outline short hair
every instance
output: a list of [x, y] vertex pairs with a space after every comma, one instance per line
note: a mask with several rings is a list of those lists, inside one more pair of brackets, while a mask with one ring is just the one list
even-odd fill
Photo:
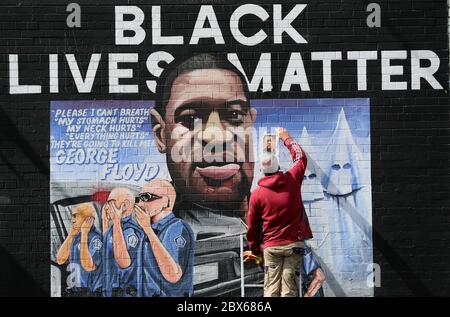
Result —
[[230, 62], [226, 58], [222, 57], [218, 54], [204, 53], [193, 55], [192, 56], [177, 64], [169, 63], [166, 69], [162, 73], [157, 82], [155, 104], [154, 108], [163, 118], [165, 117], [166, 107], [171, 95], [171, 89], [174, 81], [182, 74], [190, 71], [202, 69], [221, 69], [228, 70], [236, 74], [241, 80], [245, 96], [249, 101], [250, 97], [250, 94], [246, 79], [242, 73]]
[[91, 217], [95, 217], [95, 209], [91, 204], [87, 203], [81, 203], [83, 204], [76, 205], [73, 210], [73, 214], [74, 213], [81, 215], [84, 218]]

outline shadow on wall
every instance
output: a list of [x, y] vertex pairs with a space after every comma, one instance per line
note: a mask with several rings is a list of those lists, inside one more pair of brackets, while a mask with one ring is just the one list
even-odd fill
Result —
[[[344, 200], [342, 203], [342, 208], [351, 219], [354, 224], [361, 228], [362, 232], [368, 233], [372, 233], [373, 244], [375, 249], [384, 257], [391, 267], [401, 278], [409, 290], [411, 290], [413, 296], [429, 297], [434, 295], [427, 286], [418, 276], [419, 272], [415, 271], [395, 250], [382, 236], [377, 229], [372, 227], [358, 212], [356, 208]], [[343, 296], [343, 291], [339, 284], [332, 282], [337, 282], [332, 273], [325, 265], [324, 270], [327, 274], [328, 282], [333, 285], [332, 289], [336, 292], [337, 296]], [[325, 171], [321, 168], [315, 160], [314, 160], [306, 153], [310, 167], [316, 171], [319, 178], [323, 179], [326, 175]], [[336, 185], [330, 181], [332, 187], [336, 187]], [[321, 259], [321, 265], [325, 262]]]
[[[48, 296], [48, 293], [36, 282], [22, 265], [0, 244], [0, 296], [6, 296], [10, 297], [19, 296]], [[0, 135], [4, 144], [21, 150], [22, 152], [40, 172], [48, 178], [49, 172], [48, 164], [44, 160], [21, 133], [14, 122], [4, 110], [0, 108]], [[13, 159], [9, 159], [7, 156], [0, 152], [0, 164], [4, 164], [17, 178], [20, 182], [20, 186], [29, 186], [23, 176], [22, 172], [17, 169]], [[0, 204], [11, 204], [12, 198], [2, 195], [0, 198]]]
[[20, 264], [17, 260], [4, 249], [3, 246], [0, 246], [0, 270], [5, 273], [0, 275], [0, 292], [0, 296], [10, 297], [21, 296], [19, 297], [33, 296], [46, 297], [48, 295]]

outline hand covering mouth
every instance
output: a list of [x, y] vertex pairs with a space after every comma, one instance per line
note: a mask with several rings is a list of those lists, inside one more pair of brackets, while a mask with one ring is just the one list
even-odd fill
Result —
[[230, 178], [237, 174], [241, 168], [240, 165], [233, 163], [229, 163], [231, 164], [219, 165], [212, 165], [204, 167], [201, 167], [197, 166], [196, 169], [201, 176], [204, 177], [215, 180], [225, 180]]

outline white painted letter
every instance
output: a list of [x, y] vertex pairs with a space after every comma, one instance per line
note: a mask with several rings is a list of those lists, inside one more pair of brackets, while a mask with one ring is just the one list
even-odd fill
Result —
[[282, 19], [282, 4], [274, 4], [273, 8], [274, 34], [274, 44], [282, 44], [282, 36], [285, 31], [296, 43], [307, 43], [307, 41], [293, 28], [291, 24], [305, 8], [307, 4], [296, 4], [292, 10]]
[[242, 34], [239, 28], [239, 22], [242, 17], [249, 14], [259, 17], [262, 21], [266, 21], [269, 17], [269, 15], [265, 9], [260, 6], [252, 4], [244, 4], [246, 5], [239, 6], [233, 13], [230, 19], [230, 30], [235, 39], [240, 43], [247, 46], [254, 46], [262, 42], [267, 38], [267, 34], [263, 30], [259, 30], [256, 34], [248, 37]]
[[[432, 51], [428, 50], [412, 50], [411, 53], [411, 89], [416, 90], [420, 90], [421, 86], [420, 78], [424, 78], [431, 85], [433, 89], [437, 89], [439, 90], [443, 88], [433, 75], [438, 71], [440, 64], [440, 60], [436, 53]], [[428, 59], [430, 62], [430, 66], [426, 67], [421, 67], [419, 61], [423, 59]]]
[[56, 54], [49, 54], [49, 85], [50, 93], [57, 93], [59, 92], [59, 88], [58, 67], [58, 55]]
[[[139, 45], [144, 41], [146, 34], [145, 30], [141, 26], [144, 21], [145, 16], [143, 11], [139, 7], [135, 6], [115, 6], [115, 33], [116, 45]], [[133, 15], [134, 19], [130, 21], [124, 21], [124, 15]], [[124, 32], [127, 31], [133, 31], [135, 35], [125, 37]]]
[[86, 75], [85, 79], [83, 79], [76, 60], [74, 54], [66, 54], [66, 59], [75, 82], [78, 92], [83, 93], [90, 93], [95, 79], [97, 69], [101, 58], [101, 54], [92, 54]]
[[397, 51], [382, 51], [381, 55], [382, 61], [381, 60], [382, 70], [382, 90], [407, 90], [407, 82], [404, 81], [400, 82], [391, 82], [391, 75], [403, 75], [403, 66], [401, 65], [392, 66], [390, 63], [391, 59], [407, 59], [407, 52], [404, 50], [399, 50]]
[[281, 91], [288, 91], [291, 89], [291, 85], [295, 84], [299, 84], [302, 91], [310, 91], [310, 87], [307, 78], [301, 54], [299, 53], [292, 53], [288, 64], [282, 86]]
[[311, 55], [311, 60], [321, 60], [323, 65], [323, 85], [324, 91], [332, 91], [332, 80], [331, 61], [336, 60], [341, 60], [342, 56], [341, 52], [335, 51], [337, 52], [313, 52]]
[[349, 51], [347, 54], [347, 60], [357, 60], [357, 72], [358, 90], [363, 90], [363, 91], [367, 90], [367, 60], [376, 60], [378, 57], [377, 51]]
[[9, 70], [10, 90], [10, 94], [41, 94], [41, 85], [19, 85], [19, 76], [18, 55], [16, 54], [9, 54]]
[[138, 93], [138, 85], [121, 85], [119, 82], [120, 78], [133, 78], [133, 69], [119, 69], [118, 66], [119, 63], [138, 63], [138, 53], [110, 53], [109, 56], [109, 93]]
[[[221, 30], [219, 25], [212, 5], [202, 5], [201, 7], [195, 24], [193, 33], [189, 44], [198, 44], [200, 38], [214, 38], [216, 44], [225, 44], [222, 34]], [[210, 27], [205, 29], [204, 27], [206, 21], [208, 19]]]
[[[163, 71], [163, 68], [159, 67], [159, 63], [162, 61], [166, 62], [167, 64], [171, 63], [174, 59], [174, 58], [170, 53], [163, 51], [159, 51], [153, 53], [149, 55], [146, 62], [146, 66], [150, 74], [155, 75], [153, 76], [159, 77]], [[149, 90], [154, 93], [156, 92], [156, 80], [147, 80], [146, 83]]]
[[168, 45], [170, 44], [177, 45], [175, 44], [182, 45], [184, 41], [182, 36], [162, 36], [161, 33], [161, 10], [160, 6], [152, 6], [152, 43], [156, 45]]
[[251, 81], [250, 82], [238, 58], [237, 54], [233, 53], [229, 53], [227, 57], [230, 62], [242, 73], [246, 80], [250, 91], [258, 91], [260, 84], [263, 83], [262, 91], [267, 92], [272, 90], [271, 73], [271, 53], [262, 53], [259, 61], [257, 65]]

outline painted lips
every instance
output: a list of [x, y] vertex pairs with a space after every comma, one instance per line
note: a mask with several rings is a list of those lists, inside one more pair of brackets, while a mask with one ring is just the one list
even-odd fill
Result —
[[225, 164], [227, 165], [219, 166], [210, 166], [202, 168], [198, 167], [196, 167], [196, 169], [201, 176], [204, 177], [215, 180], [224, 180], [228, 179], [232, 177], [238, 173], [240, 169], [240, 165], [236, 164]]

